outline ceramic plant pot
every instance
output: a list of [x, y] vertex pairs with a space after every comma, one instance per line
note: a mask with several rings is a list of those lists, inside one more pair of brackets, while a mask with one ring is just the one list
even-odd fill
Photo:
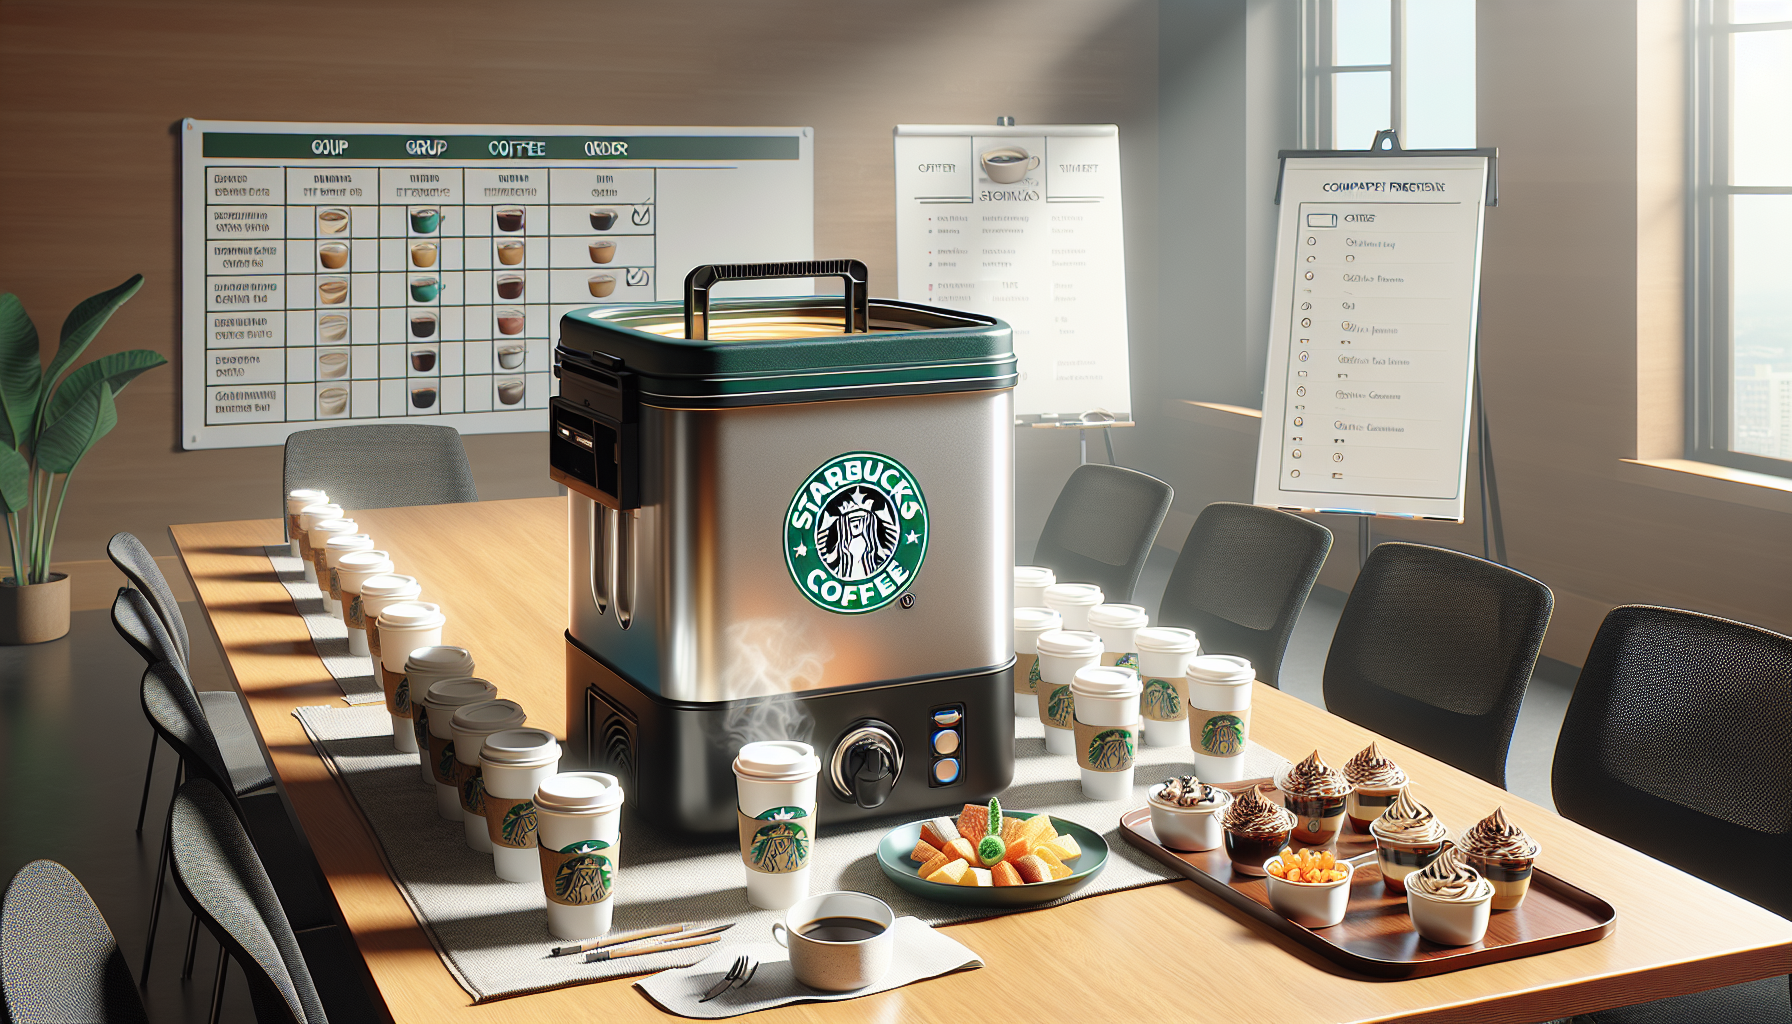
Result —
[[58, 639], [66, 635], [70, 627], [70, 587], [68, 574], [54, 573], [48, 582], [20, 587], [12, 576], [0, 580], [0, 645], [36, 644]]

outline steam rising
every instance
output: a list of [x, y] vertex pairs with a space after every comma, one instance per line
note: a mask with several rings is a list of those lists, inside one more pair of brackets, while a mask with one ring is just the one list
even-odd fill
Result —
[[822, 679], [825, 665], [835, 654], [824, 638], [814, 636], [800, 625], [783, 619], [763, 618], [730, 624], [722, 633], [722, 696], [728, 701], [747, 701], [728, 710], [724, 726], [726, 740], [733, 749], [752, 741], [785, 739], [810, 742], [814, 721], [792, 692], [798, 687], [811, 687]]

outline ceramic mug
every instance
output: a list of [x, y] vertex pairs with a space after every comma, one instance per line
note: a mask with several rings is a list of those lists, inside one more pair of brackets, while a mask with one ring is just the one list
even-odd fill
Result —
[[[833, 891], [812, 896], [791, 906], [783, 919], [772, 926], [774, 940], [788, 948], [794, 976], [799, 983], [820, 991], [843, 992], [865, 988], [878, 982], [888, 971], [892, 958], [895, 915], [889, 906], [874, 896], [850, 891]], [[874, 934], [842, 941], [811, 937], [803, 932], [814, 929], [830, 919], [845, 919], [880, 927]]]

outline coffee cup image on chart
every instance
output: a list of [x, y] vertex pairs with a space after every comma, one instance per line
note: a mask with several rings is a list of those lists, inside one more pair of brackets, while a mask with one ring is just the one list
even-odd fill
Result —
[[989, 150], [980, 155], [979, 164], [987, 177], [993, 182], [1001, 184], [1011, 184], [1019, 182], [1029, 173], [1040, 166], [1041, 159], [1019, 146], [1004, 146]]

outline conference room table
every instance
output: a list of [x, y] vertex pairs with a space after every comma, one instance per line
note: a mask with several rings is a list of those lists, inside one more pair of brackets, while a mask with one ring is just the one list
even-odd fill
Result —
[[[1537, 1021], [1792, 972], [1792, 922], [1409, 748], [1265, 685], [1255, 684], [1252, 740], [1286, 757], [1317, 748], [1336, 763], [1375, 740], [1406, 769], [1429, 806], [1449, 825], [1464, 828], [1499, 805], [1543, 846], [1541, 867], [1617, 907], [1617, 929], [1600, 942], [1418, 979], [1382, 980], [1352, 974], [1237, 912], [1191, 881], [1173, 881], [1089, 898], [1047, 909], [946, 926], [942, 930], [977, 953], [986, 966], [853, 1000], [793, 1005], [753, 1015], [769, 1021], [1176, 1020], [1260, 1022], [1421, 1021]], [[264, 550], [284, 536], [280, 520], [271, 519], [174, 526], [170, 531], [234, 682], [246, 699], [277, 771], [386, 1009], [396, 1022], [673, 1020], [622, 978], [475, 1004], [450, 975], [384, 867], [370, 827], [293, 717], [295, 707], [345, 704]], [[353, 517], [448, 616], [444, 642], [472, 650], [482, 674], [526, 707], [532, 724], [565, 736], [564, 630], [568, 622], [567, 498], [540, 498], [350, 512]], [[1784, 851], [1737, 850], [1769, 870], [1784, 870]], [[1085, 825], [1107, 832], [1114, 822], [1090, 821]]]

